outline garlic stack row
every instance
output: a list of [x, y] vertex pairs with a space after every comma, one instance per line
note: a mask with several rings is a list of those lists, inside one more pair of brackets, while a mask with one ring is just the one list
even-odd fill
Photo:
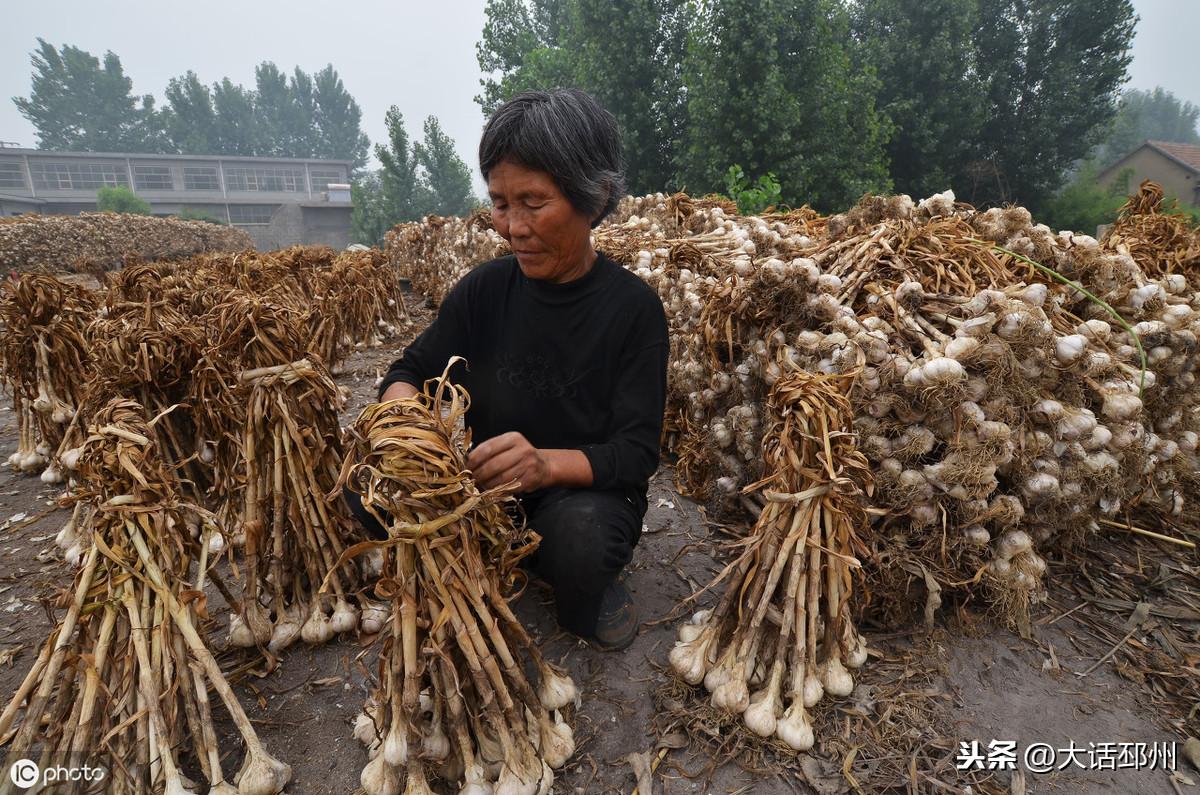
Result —
[[[1153, 260], [1153, 242], [1124, 233], [1102, 241], [1038, 224], [1020, 207], [974, 211], [947, 192], [916, 203], [906, 196], [868, 197], [844, 214], [821, 219], [806, 210], [762, 218], [736, 216], [722, 204], [660, 194], [623, 200], [612, 220], [595, 230], [596, 246], [644, 279], [662, 299], [672, 332], [667, 428], [681, 486], [699, 497], [731, 495], [762, 477], [764, 436], [773, 419], [764, 412], [768, 391], [791, 366], [828, 374], [860, 371], [851, 395], [860, 445], [877, 472], [875, 553], [920, 563], [943, 582], [972, 580], [981, 567], [995, 597], [1017, 621], [1040, 592], [1047, 551], [1081, 541], [1100, 521], [1134, 506], [1179, 514], [1197, 485], [1196, 449], [1200, 438], [1200, 394], [1194, 389], [1200, 296], [1186, 274], [1137, 264]], [[400, 238], [436, 245], [437, 228], [409, 223], [393, 233], [389, 257], [421, 267]], [[991, 244], [997, 244], [1049, 267], [1110, 306], [1133, 328], [1132, 334], [1104, 306]], [[1115, 230], [1161, 226], [1154, 203], [1133, 203]], [[461, 274], [493, 252], [456, 249], [440, 272]], [[1161, 237], [1187, 249], [1159, 251], [1161, 262], [1194, 262], [1200, 247], [1190, 239]], [[879, 591], [899, 600], [908, 588], [898, 587]], [[1138, 342], [1148, 355], [1144, 377]]]

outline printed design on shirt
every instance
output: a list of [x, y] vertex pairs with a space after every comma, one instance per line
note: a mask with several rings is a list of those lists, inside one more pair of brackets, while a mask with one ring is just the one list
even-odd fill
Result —
[[541, 354], [528, 354], [522, 357], [502, 356], [496, 372], [497, 381], [525, 394], [538, 398], [575, 398], [578, 386], [583, 377], [583, 373], [572, 370], [564, 372], [558, 368], [551, 358]]

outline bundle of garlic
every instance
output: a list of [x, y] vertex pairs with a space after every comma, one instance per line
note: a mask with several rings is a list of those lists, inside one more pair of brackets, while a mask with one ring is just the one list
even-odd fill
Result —
[[[277, 653], [299, 639], [316, 645], [359, 626], [359, 612], [350, 596], [357, 586], [358, 575], [349, 568], [335, 570], [335, 562], [351, 541], [352, 526], [343, 500], [323, 497], [333, 488], [343, 456], [338, 411], [345, 400], [318, 358], [307, 358], [299, 315], [247, 295], [236, 295], [206, 317], [213, 337], [193, 380], [191, 402], [196, 406], [201, 460], [212, 466], [216, 512], [234, 530], [235, 544], [242, 547], [244, 584], [240, 605], [231, 619], [229, 641], [240, 648], [259, 645]], [[331, 581], [333, 594], [317, 594], [321, 582]]]
[[[197, 788], [180, 770], [180, 754], [191, 751], [213, 794], [272, 795], [281, 791], [290, 778], [290, 767], [268, 755], [202, 636], [207, 556], [182, 531], [190, 515], [209, 522], [210, 515], [181, 501], [174, 473], [161, 456], [143, 406], [115, 399], [94, 414], [77, 462], [81, 487], [74, 498], [89, 509], [78, 531], [92, 537], [64, 614], [0, 718], [0, 743], [8, 743], [9, 758], [39, 758], [43, 764], [104, 767], [106, 792], [160, 792], [181, 795]], [[245, 744], [243, 765], [231, 784], [226, 781], [209, 699], [210, 688], [220, 696]], [[5, 776], [0, 793], [12, 793], [12, 782]]]
[[385, 248], [390, 262], [402, 277], [409, 279], [413, 287], [435, 305], [440, 304], [446, 293], [471, 268], [483, 262], [509, 253], [509, 246], [491, 226], [490, 215], [484, 211], [478, 211], [466, 218], [427, 216], [421, 223], [400, 224], [385, 234]]
[[[1019, 622], [1040, 590], [1045, 552], [1079, 540], [1106, 519], [1134, 505], [1178, 513], [1197, 484], [1200, 396], [1193, 387], [1200, 339], [1200, 297], [1180, 272], [1153, 278], [1142, 270], [1123, 242], [1050, 231], [1020, 207], [975, 212], [947, 192], [916, 203], [906, 196], [868, 197], [845, 214], [821, 220], [808, 210], [763, 218], [736, 217], [720, 206], [689, 205], [687, 197], [628, 199], [622, 216], [596, 230], [595, 244], [659, 292], [673, 333], [666, 440], [678, 457], [676, 472], [683, 490], [702, 497], [734, 495], [763, 474], [762, 448], [770, 420], [762, 411], [767, 393], [791, 362], [814, 372], [845, 373], [866, 362], [851, 398], [857, 410], [855, 428], [878, 473], [876, 547], [868, 572], [884, 605], [911, 602], [908, 579], [923, 568], [943, 585], [984, 580], [1003, 611]], [[445, 275], [462, 273], [485, 258], [483, 252], [437, 251], [439, 232], [408, 224], [389, 240], [391, 258], [419, 269], [427, 257], [443, 258], [436, 272], [425, 272], [435, 291], [450, 289]], [[1180, 236], [1151, 237], [1138, 257], [1152, 257], [1155, 243], [1181, 247]], [[1184, 264], [1189, 256], [1171, 249], [1162, 256]]]
[[554, 773], [574, 753], [573, 731], [562, 714], [577, 698], [572, 680], [549, 664], [509, 607], [505, 590], [517, 576], [516, 562], [535, 547], [536, 535], [516, 527], [506, 511], [513, 484], [480, 493], [465, 465], [469, 436], [463, 425], [468, 399], [462, 388], [449, 385], [444, 376], [427, 383], [425, 392], [412, 398], [367, 407], [350, 431], [354, 441], [340, 478], [389, 531], [388, 540], [362, 543], [348, 550], [348, 557], [372, 549], [384, 549], [385, 564], [375, 592], [392, 604], [379, 659], [379, 684], [356, 723], [354, 735], [368, 746], [369, 760], [360, 779], [368, 795], [395, 795], [403, 790], [408, 795], [430, 794], [429, 777], [438, 778], [471, 795], [549, 793]]
[[[198, 499], [207, 483], [203, 471], [193, 460], [195, 431], [190, 410], [181, 405], [186, 395], [192, 374], [203, 348], [203, 330], [191, 316], [168, 304], [148, 299], [139, 303], [127, 302], [107, 307], [103, 315], [92, 322], [87, 332], [93, 366], [86, 384], [86, 396], [81, 410], [86, 416], [109, 400], [120, 397], [136, 401], [148, 412], [147, 419], [163, 415], [153, 426], [159, 445], [159, 452], [169, 464], [177, 468], [177, 474], [194, 500]], [[78, 434], [73, 432], [63, 443], [70, 448], [76, 447]]]
[[1144, 179], [1138, 190], [1121, 209], [1118, 219], [1108, 229], [1103, 239], [1104, 247], [1130, 255], [1143, 272], [1154, 277], [1172, 273], [1194, 279], [1200, 267], [1200, 231], [1180, 212], [1169, 212], [1165, 204], [1165, 194], [1161, 186]]
[[310, 287], [314, 292], [307, 324], [312, 338], [311, 349], [332, 367], [336, 367], [352, 349], [367, 347], [379, 347], [383, 337], [394, 336], [410, 323], [400, 287], [399, 274], [387, 261], [378, 249], [366, 251], [350, 251], [339, 253], [331, 262], [327, 270], [314, 271], [309, 277]]
[[0, 322], [5, 330], [0, 345], [0, 376], [9, 387], [18, 419], [18, 450], [7, 458], [9, 466], [24, 473], [44, 469], [41, 480], [49, 484], [62, 482], [61, 466], [53, 458], [61, 442], [67, 425], [73, 420], [83, 392], [83, 384], [90, 358], [89, 347], [84, 336], [86, 326], [94, 318], [97, 302], [87, 290], [42, 275], [24, 274], [15, 283], [6, 279], [0, 289]]
[[849, 609], [858, 533], [865, 529], [864, 494], [870, 491], [867, 459], [854, 446], [852, 406], [847, 396], [854, 376], [812, 375], [786, 361], [766, 404], [772, 420], [763, 450], [768, 476], [747, 488], [760, 491], [767, 501], [748, 537], [734, 544], [737, 555], [717, 580], [728, 578], [724, 594], [713, 609], [700, 612], [679, 629], [679, 639], [669, 656], [676, 674], [692, 685], [703, 683], [716, 709], [741, 715], [748, 729], [761, 737], [775, 736], [795, 750], [809, 750], [815, 741], [807, 711], [827, 693], [842, 698], [854, 688], [850, 670], [863, 666], [867, 656], [865, 644], [852, 625]]

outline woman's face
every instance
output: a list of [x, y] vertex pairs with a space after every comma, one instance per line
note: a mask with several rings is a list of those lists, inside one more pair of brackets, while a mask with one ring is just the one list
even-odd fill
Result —
[[549, 174], [504, 160], [491, 170], [488, 177], [488, 191], [493, 204], [492, 216], [495, 229], [510, 245], [525, 277], [556, 283], [565, 283], [581, 277], [588, 272], [596, 256], [591, 244], [590, 219], [572, 205]]

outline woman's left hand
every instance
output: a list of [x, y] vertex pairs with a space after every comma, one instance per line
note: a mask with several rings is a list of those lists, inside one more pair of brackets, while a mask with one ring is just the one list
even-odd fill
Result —
[[486, 490], [515, 480], [519, 482], [521, 492], [529, 492], [551, 484], [552, 479], [550, 457], [543, 451], [534, 447], [520, 432], [508, 432], [492, 438], [473, 448], [469, 454], [467, 464], [472, 471], [478, 484]]

